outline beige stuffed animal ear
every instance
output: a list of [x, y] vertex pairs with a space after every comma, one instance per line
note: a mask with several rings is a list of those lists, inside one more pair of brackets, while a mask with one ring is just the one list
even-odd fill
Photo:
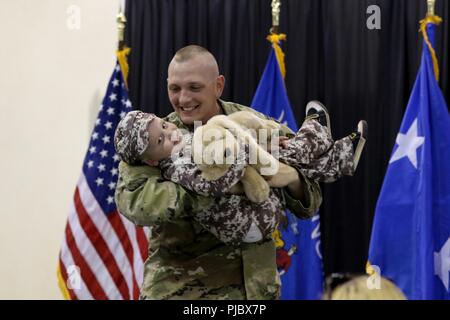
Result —
[[269, 140], [273, 136], [279, 133], [281, 129], [281, 125], [275, 121], [261, 118], [252, 112], [248, 111], [241, 111], [232, 114], [228, 116], [230, 120], [238, 124], [242, 127], [248, 129], [257, 142], [261, 144], [268, 141], [261, 141], [261, 139]]

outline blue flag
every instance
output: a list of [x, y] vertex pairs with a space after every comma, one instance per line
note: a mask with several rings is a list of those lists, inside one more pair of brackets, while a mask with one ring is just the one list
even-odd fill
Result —
[[[287, 229], [280, 229], [275, 240], [277, 248], [277, 266], [281, 276], [282, 288], [281, 300], [308, 299], [320, 299], [323, 291], [323, 279], [322, 260], [320, 246], [320, 219], [318, 215], [309, 220], [299, 220], [292, 213], [287, 213], [289, 221]], [[284, 123], [293, 130], [297, 132], [297, 124], [290, 105], [280, 68], [274, 49], [272, 49], [262, 77], [252, 102], [253, 108]]]
[[421, 66], [407, 107], [390, 161], [376, 208], [369, 253], [370, 264], [378, 267], [381, 275], [394, 281], [403, 291], [408, 299], [449, 299], [450, 235], [450, 118], [448, 109], [435, 77], [431, 48], [434, 39], [435, 25], [423, 25], [423, 34], [427, 33], [431, 42], [429, 46], [424, 42]]

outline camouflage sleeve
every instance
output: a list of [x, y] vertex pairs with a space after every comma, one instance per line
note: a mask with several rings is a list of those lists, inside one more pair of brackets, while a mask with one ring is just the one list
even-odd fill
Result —
[[216, 180], [209, 181], [202, 177], [201, 172], [195, 164], [190, 163], [182, 166], [173, 164], [165, 170], [163, 174], [165, 178], [186, 188], [200, 195], [219, 197], [226, 193], [229, 189], [239, 182], [244, 173], [244, 165], [236, 164], [231, 165], [224, 176]]
[[176, 219], [185, 216], [189, 214], [194, 203], [202, 202], [196, 196], [189, 193], [179, 185], [169, 181], [165, 181], [161, 178], [160, 169], [148, 166], [130, 166], [121, 161], [119, 168], [119, 178], [117, 184], [115, 195], [115, 199], [119, 212], [137, 225], [146, 226]]
[[316, 214], [322, 202], [322, 196], [320, 187], [317, 181], [311, 180], [305, 176], [299, 168], [296, 168], [299, 174], [300, 179], [303, 187], [304, 193], [304, 202], [301, 201], [291, 196], [286, 188], [283, 189], [283, 193], [286, 203], [286, 207], [294, 214], [298, 217], [302, 219], [306, 219], [310, 218]]
[[246, 163], [246, 152], [245, 148], [241, 148], [236, 160], [227, 170], [223, 176], [216, 180], [210, 181], [204, 178], [199, 168], [193, 161], [190, 155], [186, 156], [163, 161], [165, 162], [160, 166], [166, 179], [178, 184], [200, 195], [219, 197], [223, 195], [232, 187], [240, 181], [244, 174]]

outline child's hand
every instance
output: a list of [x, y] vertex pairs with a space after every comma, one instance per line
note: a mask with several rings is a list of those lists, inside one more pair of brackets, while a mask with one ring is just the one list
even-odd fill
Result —
[[[288, 145], [289, 138], [284, 136], [279, 136], [278, 139], [278, 148], [285, 149], [287, 148], [287, 143]], [[271, 153], [273, 151], [272, 148], [272, 143], [268, 143], [267, 148], [267, 152]]]
[[279, 139], [279, 144], [282, 149], [287, 149], [287, 145], [288, 145], [289, 138], [284, 136], [280, 136]]

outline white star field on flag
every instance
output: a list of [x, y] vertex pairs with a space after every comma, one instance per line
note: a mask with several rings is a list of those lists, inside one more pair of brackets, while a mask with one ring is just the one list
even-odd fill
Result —
[[125, 87], [121, 85], [122, 81], [119, 67], [116, 67], [108, 87], [105, 98], [99, 108], [98, 118], [95, 122], [95, 128], [93, 132], [84, 165], [84, 171], [88, 182], [105, 213], [115, 209], [114, 198], [114, 193], [118, 176], [118, 165], [120, 160], [115, 151], [113, 142], [115, 130], [119, 121], [132, 109], [132, 104], [128, 97]]

